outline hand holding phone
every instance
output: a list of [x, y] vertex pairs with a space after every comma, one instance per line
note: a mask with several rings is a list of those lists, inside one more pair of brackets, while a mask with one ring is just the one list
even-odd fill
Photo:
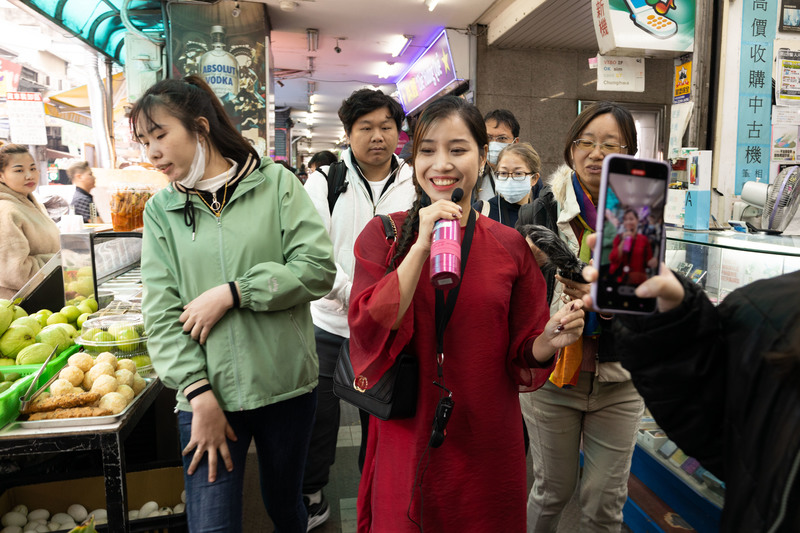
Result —
[[652, 298], [639, 298], [635, 293], [637, 287], [658, 273], [658, 266], [664, 258], [664, 210], [670, 173], [670, 164], [658, 160], [638, 159], [628, 155], [612, 154], [604, 157], [598, 205], [597, 240], [594, 250], [594, 264], [599, 273], [597, 281], [592, 284], [592, 298], [595, 308], [602, 312], [647, 314], [656, 310], [656, 301]]

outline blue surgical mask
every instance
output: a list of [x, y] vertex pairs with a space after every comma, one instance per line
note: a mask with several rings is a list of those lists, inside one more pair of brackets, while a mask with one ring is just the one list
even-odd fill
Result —
[[511, 179], [496, 181], [496, 191], [508, 202], [513, 204], [522, 200], [531, 190], [530, 178], [524, 180], [518, 181]]
[[491, 141], [488, 146], [488, 161], [493, 165], [497, 164], [499, 154], [502, 150], [511, 143], [503, 143], [495, 141]]

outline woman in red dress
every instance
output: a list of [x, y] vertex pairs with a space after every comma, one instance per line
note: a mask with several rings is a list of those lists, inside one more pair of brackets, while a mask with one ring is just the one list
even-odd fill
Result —
[[[414, 418], [384, 421], [372, 418], [358, 498], [358, 532], [455, 531], [526, 531], [526, 471], [518, 392], [540, 388], [553, 369], [556, 350], [575, 341], [583, 330], [582, 302], [576, 301], [550, 318], [545, 295], [545, 282], [524, 239], [514, 230], [473, 212], [471, 196], [486, 160], [487, 134], [481, 115], [474, 106], [456, 97], [445, 97], [431, 104], [423, 113], [417, 126], [413, 146], [414, 178], [418, 197], [410, 211], [391, 215], [400, 234], [396, 242], [387, 242], [381, 220], [373, 219], [362, 232], [355, 246], [356, 265], [349, 318], [351, 357], [357, 380], [368, 387], [376, 383], [403, 350], [415, 354], [419, 362], [419, 387]], [[462, 274], [457, 299], [443, 337], [443, 359], [438, 365], [435, 292], [428, 273], [433, 226], [440, 219], [460, 220], [462, 235], [473, 234]], [[429, 444], [436, 406], [450, 390], [454, 405], [442, 445], [434, 448]], [[466, 192], [458, 203], [450, 200], [456, 187]], [[386, 274], [387, 267], [392, 261], [397, 268]]]
[[622, 227], [623, 231], [615, 236], [609, 258], [610, 262], [610, 274], [614, 275], [617, 282], [623, 284], [628, 284], [637, 286], [648, 278], [647, 268], [652, 268], [654, 273], [656, 265], [653, 259], [653, 251], [649, 239], [644, 235], [638, 232], [639, 217], [635, 209], [629, 208], [624, 211]]

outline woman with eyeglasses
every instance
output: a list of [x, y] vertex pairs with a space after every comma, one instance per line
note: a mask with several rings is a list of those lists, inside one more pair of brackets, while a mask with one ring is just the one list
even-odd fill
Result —
[[[548, 383], [534, 393], [520, 396], [523, 412], [530, 435], [533, 458], [534, 482], [528, 501], [528, 532], [555, 532], [563, 509], [571, 498], [580, 479], [581, 531], [619, 532], [622, 521], [622, 509], [627, 497], [627, 481], [639, 423], [644, 405], [631, 380], [630, 374], [622, 368], [611, 337], [612, 316], [587, 312], [583, 334], [578, 341], [563, 349]], [[584, 262], [589, 262], [592, 252], [586, 238], [595, 232], [596, 210], [603, 160], [611, 153], [636, 154], [637, 138], [633, 118], [625, 108], [611, 102], [598, 102], [586, 108], [575, 120], [570, 128], [564, 150], [565, 164], [550, 179], [551, 195], [538, 198], [527, 212], [520, 212], [519, 224], [539, 222], [553, 229]], [[590, 285], [575, 282], [543, 270], [554, 287], [551, 297], [551, 313], [589, 293]], [[581, 449], [584, 456], [582, 476], [579, 470]], [[532, 220], [534, 213], [540, 220]]]
[[504, 147], [498, 156], [495, 174], [495, 180], [496, 195], [487, 201], [477, 201], [474, 207], [484, 215], [509, 227], [515, 227], [521, 207], [535, 199], [534, 188], [539, 180], [541, 165], [540, 157], [530, 143], [513, 143]]

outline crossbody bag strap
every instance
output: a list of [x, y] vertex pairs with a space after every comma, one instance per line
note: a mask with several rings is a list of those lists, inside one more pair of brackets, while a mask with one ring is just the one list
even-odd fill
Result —
[[[376, 216], [378, 216], [382, 221], [387, 242], [394, 243], [397, 239], [397, 231], [395, 223], [393, 219], [388, 215], [380, 214]], [[390, 272], [395, 268], [394, 264], [390, 263], [387, 267], [386, 274]]]

